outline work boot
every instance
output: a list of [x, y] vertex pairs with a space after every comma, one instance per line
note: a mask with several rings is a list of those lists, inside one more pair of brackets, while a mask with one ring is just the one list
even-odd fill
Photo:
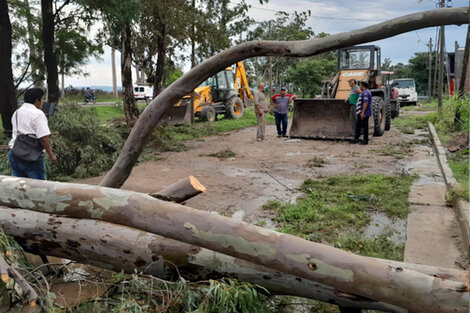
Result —
[[361, 141], [360, 144], [363, 145], [368, 145], [368, 141]]

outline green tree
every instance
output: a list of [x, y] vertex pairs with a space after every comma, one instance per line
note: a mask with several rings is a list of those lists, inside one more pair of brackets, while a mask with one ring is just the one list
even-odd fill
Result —
[[329, 77], [336, 70], [337, 62], [333, 54], [331, 54], [327, 57], [319, 58], [313, 58], [302, 60], [290, 68], [289, 73], [289, 81], [293, 83], [295, 87], [299, 88], [302, 95], [302, 97], [312, 97], [321, 92], [322, 86], [322, 81]]
[[[259, 23], [257, 27], [248, 33], [247, 40], [277, 40], [281, 41], [302, 40], [310, 39], [314, 37], [314, 33], [311, 28], [306, 26], [306, 22], [310, 15], [310, 11], [304, 12], [296, 12], [292, 15], [285, 12], [280, 12], [276, 13], [276, 19], [272, 21], [266, 21]], [[273, 79], [274, 85], [281, 86], [289, 82], [289, 72], [290, 68], [300, 61], [296, 58], [272, 57]], [[265, 79], [268, 77], [269, 67], [270, 63], [268, 57], [264, 57], [246, 61], [248, 67], [252, 68], [254, 74], [249, 78], [262, 77]], [[324, 36], [324, 34], [319, 34], [319, 36]]]

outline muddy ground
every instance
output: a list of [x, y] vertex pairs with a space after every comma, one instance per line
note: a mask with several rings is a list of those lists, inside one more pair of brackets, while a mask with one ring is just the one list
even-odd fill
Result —
[[[226, 135], [209, 137], [184, 143], [191, 148], [185, 152], [172, 152], [157, 154], [158, 160], [137, 165], [122, 188], [142, 192], [151, 193], [190, 175], [197, 177], [207, 188], [207, 192], [188, 201], [187, 205], [199, 209], [219, 212], [254, 224], [265, 219], [269, 228], [269, 213], [259, 208], [269, 200], [282, 200], [293, 201], [299, 196], [298, 189], [306, 178], [315, 179], [330, 175], [359, 173], [364, 174], [380, 173], [385, 174], [398, 174], [403, 172], [410, 156], [400, 159], [390, 156], [386, 156], [374, 151], [394, 146], [400, 143], [416, 141], [416, 136], [403, 134], [393, 127], [381, 137], [372, 137], [368, 146], [351, 144], [346, 141], [308, 140], [277, 138], [274, 124], [267, 127], [267, 139], [261, 142], [256, 142], [256, 128], [252, 127], [232, 132]], [[207, 155], [228, 149], [235, 153], [235, 157], [223, 158], [212, 157]], [[322, 167], [311, 167], [308, 162], [314, 158], [325, 161]], [[101, 177], [80, 181], [84, 183], [97, 184]]]

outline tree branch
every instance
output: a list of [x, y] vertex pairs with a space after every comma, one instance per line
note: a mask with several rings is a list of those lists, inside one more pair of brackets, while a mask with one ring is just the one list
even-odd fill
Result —
[[0, 268], [1, 278], [4, 283], [8, 283], [11, 277], [18, 285], [28, 298], [31, 307], [35, 307], [39, 298], [37, 293], [23, 277], [12, 267], [7, 263], [2, 254], [0, 254]]
[[227, 67], [237, 62], [251, 57], [268, 56], [306, 57], [341, 48], [391, 37], [403, 33], [423, 28], [451, 24], [468, 24], [468, 6], [459, 8], [448, 8], [425, 11], [404, 16], [357, 30], [310, 40], [285, 42], [267, 41], [252, 41], [228, 49], [212, 57], [201, 63], [188, 72], [163, 91], [159, 96], [155, 98], [142, 114], [134, 126], [119, 156], [111, 169], [100, 183], [101, 186], [105, 186], [119, 188], [125, 182], [149, 138], [150, 134], [157, 125], [167, 109], [176, 103], [185, 95], [189, 94], [206, 79]]

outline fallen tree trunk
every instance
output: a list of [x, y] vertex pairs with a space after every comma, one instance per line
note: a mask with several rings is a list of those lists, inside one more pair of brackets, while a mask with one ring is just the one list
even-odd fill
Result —
[[350, 32], [346, 32], [310, 40], [285, 42], [269, 41], [251, 41], [228, 49], [204, 61], [185, 74], [162, 92], [152, 101], [136, 122], [119, 156], [111, 169], [106, 175], [100, 184], [103, 186], [119, 188], [129, 176], [151, 133], [158, 124], [166, 110], [177, 102], [184, 96], [193, 92], [196, 87], [209, 77], [239, 61], [252, 57], [265, 56], [279, 56], [302, 57], [315, 55], [340, 48], [373, 41], [390, 37], [407, 32], [423, 28], [442, 25], [455, 24], [459, 25], [468, 23], [468, 7], [460, 7], [458, 8], [449, 8], [424, 11], [400, 17]]
[[181, 203], [197, 195], [206, 191], [206, 189], [194, 176], [190, 176], [173, 184], [157, 192], [150, 194], [152, 197], [167, 201], [172, 201], [177, 203]]
[[[88, 264], [119, 272], [123, 270], [128, 273], [134, 273], [136, 269], [140, 272], [168, 280], [177, 279], [179, 274], [187, 280], [196, 281], [229, 277], [263, 286], [273, 294], [298, 296], [336, 304], [342, 307], [380, 310], [387, 312], [405, 312], [406, 310], [351, 294], [347, 294], [325, 285], [283, 273], [258, 265], [205, 249], [125, 226], [100, 221], [62, 217], [25, 210], [0, 207], [0, 228], [10, 235], [28, 252], [70, 259], [83, 264]], [[439, 274], [440, 270], [432, 272]]]
[[275, 270], [324, 284], [346, 292], [408, 309], [414, 312], [468, 312], [468, 287], [464, 283], [441, 279], [353, 254], [329, 246], [307, 241], [297, 237], [272, 231], [229, 218], [153, 198], [145, 194], [122, 190], [84, 185], [44, 181], [4, 176], [0, 176], [0, 205], [75, 217], [96, 219], [132, 227], [202, 247], [268, 267]]

